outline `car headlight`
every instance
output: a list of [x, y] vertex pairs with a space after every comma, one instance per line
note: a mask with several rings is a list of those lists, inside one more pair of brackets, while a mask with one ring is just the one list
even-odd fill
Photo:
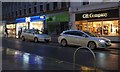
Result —
[[104, 43], [106, 41], [104, 40], [98, 40], [102, 43]]

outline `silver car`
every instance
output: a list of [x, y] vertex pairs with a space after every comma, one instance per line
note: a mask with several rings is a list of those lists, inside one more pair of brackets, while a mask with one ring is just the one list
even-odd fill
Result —
[[41, 34], [43, 33], [39, 30], [35, 29], [26, 29], [22, 32], [21, 37], [22, 41], [29, 40], [33, 40], [35, 42], [41, 41], [42, 42], [47, 42], [47, 43], [51, 41], [51, 37], [50, 36], [46, 34]]
[[106, 48], [110, 46], [111, 46], [111, 41], [108, 39], [103, 37], [99, 37], [87, 31], [73, 30], [66, 30], [68, 31], [63, 31], [58, 38], [58, 44], [59, 42], [62, 46], [71, 45], [85, 46], [91, 48], [91, 49], [98, 48]]

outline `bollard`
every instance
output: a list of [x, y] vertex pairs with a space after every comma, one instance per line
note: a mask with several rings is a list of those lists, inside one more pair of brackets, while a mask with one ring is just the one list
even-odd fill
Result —
[[73, 72], [75, 69], [75, 60], [77, 52], [81, 49], [87, 49], [92, 53], [94, 60], [94, 69], [95, 67], [94, 71], [96, 72], [96, 58], [95, 54], [90, 48], [86, 47], [80, 47], [76, 49], [73, 56]]

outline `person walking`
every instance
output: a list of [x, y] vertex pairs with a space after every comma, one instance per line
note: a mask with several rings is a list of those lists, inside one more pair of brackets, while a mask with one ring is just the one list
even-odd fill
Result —
[[20, 38], [21, 37], [22, 29], [21, 27], [20, 30], [18, 32], [18, 38]]
[[8, 30], [9, 29], [5, 28], [5, 37], [8, 37]]

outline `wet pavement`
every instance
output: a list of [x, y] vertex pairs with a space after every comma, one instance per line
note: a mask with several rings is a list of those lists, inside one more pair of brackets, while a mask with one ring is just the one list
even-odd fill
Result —
[[120, 51], [120, 43], [112, 43], [111, 48], [115, 49], [119, 49]]
[[[63, 61], [59, 61], [61, 60], [45, 57], [39, 56], [37, 55], [24, 52], [17, 50], [7, 48], [3, 48], [5, 49], [2, 49], [3, 54], [2, 58], [3, 56], [2, 61], [3, 61], [2, 68], [3, 71], [10, 70], [74, 70], [73, 68], [73, 64]], [[80, 71], [92, 71], [90, 70], [94, 71], [94, 68], [92, 68], [84, 66], [76, 65], [75, 68], [75, 70]], [[104, 71], [100, 70], [96, 69], [97, 72], [102, 72]]]

